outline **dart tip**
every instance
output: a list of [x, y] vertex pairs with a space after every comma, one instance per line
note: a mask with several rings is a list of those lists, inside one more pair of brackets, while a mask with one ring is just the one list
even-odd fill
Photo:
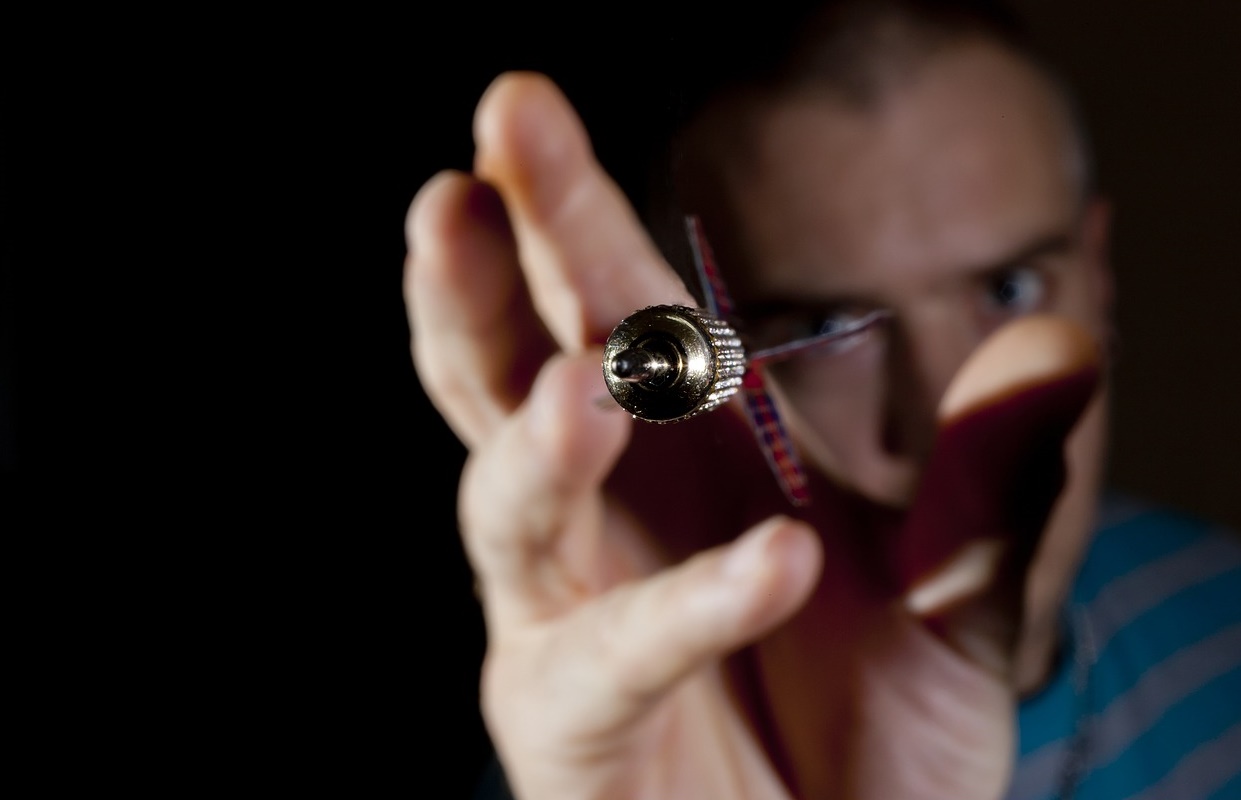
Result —
[[616, 378], [629, 383], [640, 383], [648, 381], [666, 372], [670, 365], [667, 361], [651, 351], [634, 348], [629, 348], [615, 355], [610, 361], [610, 370]]

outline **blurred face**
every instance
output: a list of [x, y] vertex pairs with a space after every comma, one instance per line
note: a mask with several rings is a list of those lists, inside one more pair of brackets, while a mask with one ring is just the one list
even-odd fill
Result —
[[[817, 350], [771, 369], [806, 459], [874, 500], [895, 505], [907, 503], [934, 439], [938, 401], [966, 357], [993, 330], [1019, 315], [1041, 310], [1070, 317], [1104, 338], [1107, 326], [1106, 213], [1101, 204], [1083, 202], [1069, 125], [1047, 86], [1022, 62], [992, 45], [967, 42], [934, 55], [866, 111], [847, 107], [817, 89], [735, 107], [738, 136], [723, 154], [721, 178], [726, 209], [703, 214], [742, 318], [761, 344], [827, 332], [878, 308], [892, 313], [887, 322], [839, 346]], [[1035, 600], [1058, 591], [1089, 527], [1098, 487], [1104, 425], [1102, 403], [1097, 403], [1076, 432], [1071, 447], [1071, 481], [1040, 559], [1051, 563], [1050, 579], [1031, 578]]]

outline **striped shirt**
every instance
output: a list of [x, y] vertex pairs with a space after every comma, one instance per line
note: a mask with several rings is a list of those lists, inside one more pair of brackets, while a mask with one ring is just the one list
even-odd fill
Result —
[[1019, 758], [1008, 800], [1139, 800], [1241, 800], [1241, 536], [1174, 511], [1122, 500], [1109, 503], [1074, 586], [1065, 622], [1069, 649], [1051, 683], [1019, 707]]

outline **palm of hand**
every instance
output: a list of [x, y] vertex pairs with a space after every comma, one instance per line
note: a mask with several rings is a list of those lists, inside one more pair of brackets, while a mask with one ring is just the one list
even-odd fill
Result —
[[[1078, 367], [994, 402], [981, 403], [944, 429], [919, 496], [907, 514], [876, 506], [813, 474], [814, 504], [801, 515], [820, 534], [827, 557], [815, 587], [803, 606], [786, 623], [726, 661], [732, 693], [786, 784], [804, 797], [993, 797], [1002, 794], [1012, 756], [1014, 696], [1006, 669], [1019, 620], [1024, 574], [1063, 477], [1060, 446], [1094, 389], [1093, 367]], [[651, 526], [662, 525], [665, 557], [671, 562], [719, 543], [727, 531], [754, 524], [780, 505], [779, 496], [737, 419], [720, 414], [710, 424], [692, 421], [676, 431], [643, 431], [621, 461], [612, 483], [637, 501]], [[1002, 542], [1006, 552], [990, 588], [927, 617], [914, 615], [902, 601], [910, 586], [973, 540]], [[1033, 340], [1056, 330], [1037, 320], [1025, 326]], [[672, 483], [654, 483], [646, 472], [655, 463]], [[1015, 331], [990, 349], [1000, 351], [1026, 332]], [[725, 475], [746, 491], [724, 491]], [[675, 453], [653, 454], [660, 445], [671, 446]], [[703, 463], [729, 466], [704, 472]], [[963, 378], [988, 366], [978, 362]]]

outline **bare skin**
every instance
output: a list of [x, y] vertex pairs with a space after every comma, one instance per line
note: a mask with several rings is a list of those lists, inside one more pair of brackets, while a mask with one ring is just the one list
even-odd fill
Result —
[[[1029, 554], [1017, 564], [983, 556], [961, 589], [911, 602], [915, 585], [893, 584], [883, 540], [859, 539], [841, 503], [821, 502], [799, 520], [779, 513], [779, 495], [732, 410], [717, 411], [701, 424], [653, 432], [596, 403], [604, 395], [599, 344], [619, 319], [646, 304], [692, 301], [593, 156], [582, 125], [557, 89], [539, 75], [515, 74], [498, 78], [477, 107], [475, 174], [442, 173], [423, 187], [411, 208], [406, 288], [415, 363], [427, 391], [470, 452], [459, 499], [462, 535], [478, 581], [489, 636], [482, 695], [484, 717], [517, 796], [523, 798], [996, 798], [1003, 793], [1011, 766], [1013, 716], [1021, 671], [1022, 580]], [[1023, 387], [1045, 383], [1095, 363], [1094, 319], [1049, 308], [1057, 317], [1033, 316], [941, 359], [943, 379], [932, 382], [928, 442], [911, 459], [921, 465], [934, 449], [935, 430]], [[648, 502], [651, 471], [695, 456], [685, 440], [705, 434], [731, 469], [679, 487], [680, 511]], [[817, 468], [816, 498], [835, 498], [840, 489], [825, 476], [849, 473], [827, 441], [833, 426], [796, 407], [800, 433]], [[897, 498], [869, 489], [862, 470], [861, 495], [919, 505], [912, 489]], [[1079, 532], [1089, 520], [1062, 523], [1064, 501], [1050, 522]], [[905, 312], [880, 285], [871, 294]], [[748, 496], [722, 511], [718, 497]], [[954, 520], [938, 519], [928, 529], [951, 529]]]

